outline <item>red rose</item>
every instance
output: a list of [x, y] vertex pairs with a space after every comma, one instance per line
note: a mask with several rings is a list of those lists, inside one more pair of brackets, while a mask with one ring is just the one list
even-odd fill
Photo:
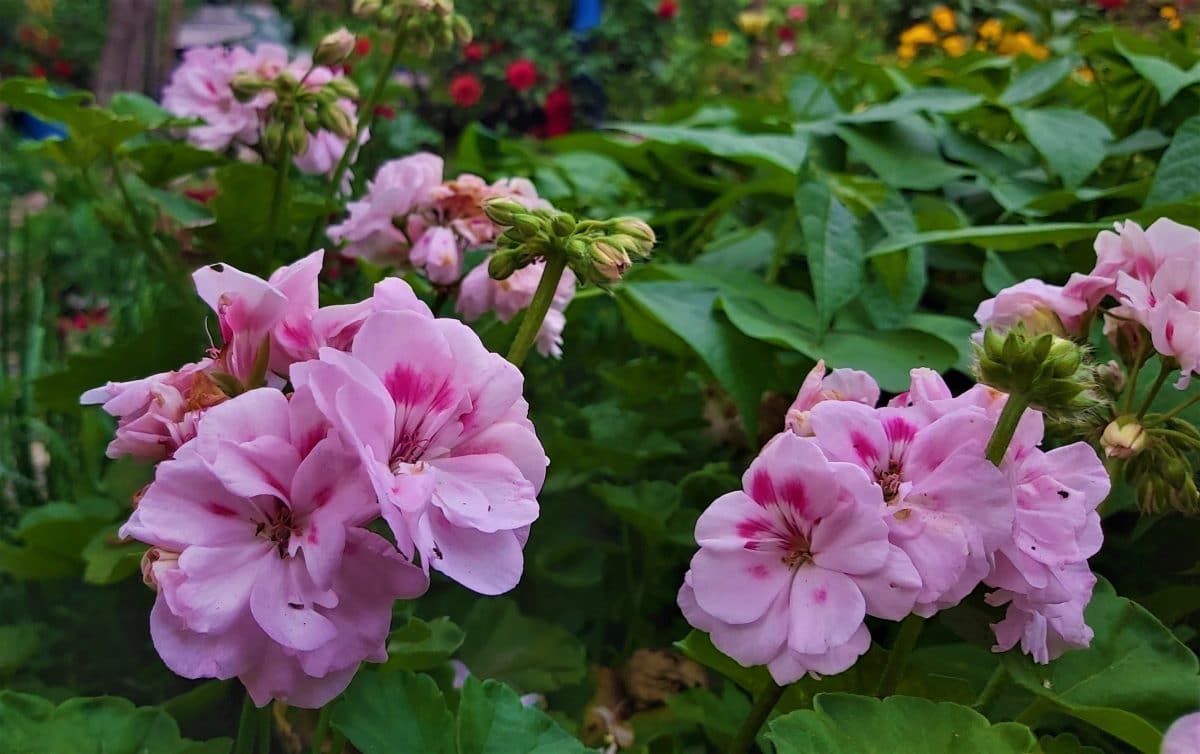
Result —
[[570, 132], [573, 122], [573, 103], [569, 89], [564, 85], [560, 85], [548, 94], [543, 106], [546, 121], [543, 133], [545, 137], [553, 137]]
[[518, 92], [525, 92], [536, 84], [538, 74], [535, 64], [528, 59], [522, 58], [516, 60], [509, 64], [506, 70], [506, 79], [511, 88]]
[[35, 78], [46, 78], [46, 69], [38, 63], [32, 63], [29, 70], [31, 76]]
[[475, 105], [480, 99], [483, 93], [483, 86], [477, 77], [473, 74], [468, 73], [455, 76], [449, 84], [449, 93], [457, 106], [465, 108]]
[[777, 36], [781, 42], [792, 42], [795, 40], [796, 36], [795, 30], [789, 26], [780, 26], [777, 30]]
[[656, 11], [659, 18], [665, 21], [673, 20], [678, 15], [679, 7], [677, 0], [661, 0]]
[[61, 60], [54, 60], [51, 65], [51, 69], [56, 76], [62, 78], [69, 78], [73, 72], [71, 65], [67, 61]]
[[356, 37], [354, 50], [355, 54], [361, 57], [364, 57], [369, 54], [372, 48], [372, 44], [370, 38], [365, 36]]
[[483, 60], [484, 56], [484, 50], [482, 45], [475, 42], [467, 44], [464, 48], [464, 58], [470, 62], [479, 62]]

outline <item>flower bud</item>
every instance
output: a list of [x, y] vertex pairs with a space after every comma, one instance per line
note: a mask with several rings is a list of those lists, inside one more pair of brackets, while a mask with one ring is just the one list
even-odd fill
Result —
[[356, 41], [354, 34], [343, 27], [324, 36], [317, 46], [313, 56], [313, 61], [319, 65], [329, 66], [338, 64], [344, 61], [354, 49]]
[[382, 6], [381, 0], [355, 0], [352, 11], [354, 15], [360, 18], [369, 18], [374, 16], [381, 10]]
[[550, 228], [553, 234], [560, 237], [565, 237], [575, 232], [577, 225], [575, 218], [569, 214], [564, 212], [556, 212], [551, 220]]
[[236, 74], [229, 84], [238, 102], [247, 103], [268, 87], [267, 83], [253, 72], [243, 71]]
[[512, 226], [517, 215], [529, 212], [525, 207], [512, 199], [502, 198], [495, 198], [484, 203], [484, 210], [489, 219], [498, 225], [505, 226]]
[[309, 133], [305, 126], [303, 119], [295, 119], [286, 127], [285, 134], [285, 138], [290, 155], [296, 156], [305, 154], [308, 150], [309, 144]]
[[355, 125], [353, 119], [344, 109], [337, 105], [322, 104], [318, 108], [318, 117], [322, 126], [341, 138], [352, 139], [355, 134]]
[[140, 566], [144, 583], [153, 590], [158, 591], [160, 577], [163, 572], [177, 567], [179, 553], [174, 552], [151, 546], [143, 555]]
[[1094, 406], [1098, 400], [1090, 393], [1094, 385], [1090, 366], [1085, 366], [1085, 353], [1083, 347], [1072, 341], [1047, 333], [1032, 336], [1022, 323], [1002, 334], [991, 328], [985, 329], [978, 348], [976, 367], [978, 382], [1021, 397], [1034, 407], [1052, 413], [1075, 413]]
[[606, 279], [610, 281], [619, 280], [632, 263], [627, 253], [623, 250], [603, 241], [598, 241], [592, 245], [592, 263], [595, 270]]
[[1120, 417], [1107, 425], [1101, 437], [1101, 445], [1107, 457], [1122, 459], [1128, 458], [1141, 452], [1146, 447], [1146, 433], [1144, 427], [1136, 421], [1135, 417]]
[[518, 268], [521, 257], [520, 251], [512, 250], [505, 250], [494, 253], [488, 263], [488, 272], [491, 277], [496, 280], [503, 280], [511, 276]]
[[263, 147], [267, 155], [270, 156], [278, 154], [283, 144], [285, 137], [285, 132], [283, 123], [276, 121], [272, 121], [266, 125], [263, 131], [262, 140]]
[[656, 243], [656, 236], [652, 228], [641, 219], [633, 217], [621, 217], [613, 221], [613, 227], [617, 232], [631, 237], [637, 241], [641, 247], [648, 251]]
[[290, 71], [284, 70], [277, 75], [273, 81], [276, 89], [280, 94], [291, 93], [296, 91], [299, 86], [299, 80]]
[[1098, 383], [1108, 392], [1113, 395], [1121, 393], [1124, 388], [1126, 381], [1125, 373], [1119, 362], [1111, 360], [1096, 367], [1096, 378]]
[[360, 93], [358, 87], [351, 79], [345, 78], [334, 78], [326, 84], [324, 88], [339, 98], [356, 99]]

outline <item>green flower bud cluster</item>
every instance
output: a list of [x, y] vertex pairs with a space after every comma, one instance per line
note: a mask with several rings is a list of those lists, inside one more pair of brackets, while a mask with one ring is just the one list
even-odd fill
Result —
[[1033, 336], [1023, 325], [1018, 324], [1003, 334], [989, 328], [984, 331], [982, 341], [976, 350], [976, 364], [977, 380], [981, 383], [1023, 398], [1032, 406], [1053, 416], [1075, 416], [1082, 412], [1097, 408], [1101, 402], [1096, 389], [1093, 366], [1088, 361], [1086, 347], [1048, 332]]
[[565, 255], [566, 262], [581, 282], [606, 287], [621, 278], [635, 259], [649, 257], [655, 241], [654, 231], [643, 220], [627, 217], [604, 220], [577, 220], [567, 213], [546, 209], [530, 210], [511, 199], [494, 199], [485, 204], [485, 212], [495, 224], [508, 227], [497, 239], [497, 250], [489, 263], [489, 272], [494, 279], [504, 279], [517, 270], [539, 259], [557, 255]]
[[357, 127], [355, 120], [339, 103], [342, 99], [352, 99], [358, 96], [358, 89], [350, 79], [336, 78], [317, 88], [308, 88], [290, 72], [285, 71], [271, 79], [264, 79], [251, 72], [243, 72], [233, 79], [233, 88], [236, 96], [243, 101], [248, 101], [263, 91], [272, 91], [275, 97], [267, 112], [267, 121], [262, 134], [262, 144], [265, 155], [269, 160], [275, 160], [285, 147], [292, 156], [307, 152], [310, 135], [325, 129], [344, 139], [354, 139]]
[[[1196, 470], [1190, 456], [1200, 447], [1200, 432], [1190, 421], [1172, 418], [1145, 429], [1147, 438], [1142, 449], [1125, 461], [1124, 473], [1126, 481], [1136, 490], [1138, 506], [1145, 512], [1157, 512], [1171, 508], [1187, 513], [1200, 513], [1200, 494], [1196, 482]], [[1155, 416], [1147, 416], [1147, 424], [1152, 424]]]
[[455, 12], [453, 0], [356, 0], [352, 10], [358, 17], [372, 20], [384, 27], [393, 29], [406, 48], [423, 57], [431, 55], [434, 51], [463, 45], [470, 41], [472, 34], [471, 26], [465, 17]]

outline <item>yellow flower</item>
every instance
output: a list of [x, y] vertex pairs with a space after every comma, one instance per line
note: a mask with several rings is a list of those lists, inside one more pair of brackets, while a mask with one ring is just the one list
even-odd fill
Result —
[[1078, 79], [1084, 83], [1089, 85], [1095, 81], [1095, 74], [1094, 70], [1087, 66], [1082, 66], [1074, 72]]
[[26, 7], [33, 15], [40, 16], [52, 16], [56, 2], [56, 0], [25, 0]]
[[1178, 11], [1174, 6], [1166, 5], [1161, 8], [1159, 12], [1160, 17], [1166, 20], [1173, 20], [1178, 18]]
[[937, 35], [933, 28], [927, 23], [919, 23], [905, 30], [900, 36], [900, 43], [912, 45], [933, 44], [937, 43]]
[[981, 24], [977, 30], [977, 34], [981, 39], [991, 41], [997, 40], [1003, 35], [1004, 31], [1003, 23], [999, 19], [991, 18]]
[[952, 9], [944, 5], [939, 5], [932, 10], [930, 17], [933, 23], [940, 31], [947, 32], [955, 30], [957, 22], [955, 14]]
[[1042, 61], [1047, 60], [1050, 56], [1050, 51], [1046, 46], [1039, 44], [1035, 44], [1026, 52], [1031, 56], [1037, 60]]
[[912, 61], [917, 56], [918, 48], [914, 45], [901, 43], [898, 47], [897, 52], [898, 56], [902, 63], [907, 63]]
[[1014, 56], [1022, 54], [1028, 54], [1038, 60], [1045, 60], [1049, 55], [1049, 50], [1038, 42], [1028, 31], [1022, 31], [1009, 34], [1005, 34], [999, 41], [997, 45], [997, 52], [1002, 55], [1009, 56]]
[[749, 36], [757, 36], [766, 30], [770, 22], [769, 16], [761, 11], [747, 10], [738, 14], [737, 19], [737, 24], [742, 31]]
[[710, 36], [710, 42], [713, 46], [720, 47], [724, 47], [728, 45], [731, 39], [731, 34], [728, 30], [720, 29], [713, 32]]
[[947, 37], [943, 39], [941, 45], [944, 51], [951, 57], [959, 57], [965, 54], [967, 50], [967, 40], [961, 35], [956, 34]]

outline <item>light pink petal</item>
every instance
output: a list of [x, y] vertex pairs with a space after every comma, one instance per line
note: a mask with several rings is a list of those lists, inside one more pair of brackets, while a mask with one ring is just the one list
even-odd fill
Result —
[[692, 582], [696, 598], [702, 609], [720, 620], [735, 624], [746, 624], [760, 619], [780, 594], [788, 590], [792, 577], [792, 570], [782, 563], [779, 553], [748, 550], [720, 551], [705, 547], [695, 554], [691, 562]]
[[871, 644], [869, 631], [864, 623], [845, 643], [819, 654], [800, 654], [785, 648], [767, 667], [777, 683], [784, 684], [791, 683], [808, 674], [818, 677], [825, 675], [836, 675], [849, 669], [869, 649]]
[[865, 616], [865, 601], [862, 593], [848, 575], [811, 565], [799, 567], [791, 584], [790, 607], [794, 615], [804, 617], [792, 621], [788, 635], [788, 645], [791, 650], [803, 654], [820, 654], [847, 642], [861, 626]]
[[[836, 506], [838, 484], [829, 463], [821, 448], [809, 438], [801, 438], [789, 432], [783, 432], [772, 438], [743, 475], [743, 486], [749, 497], [761, 506], [775, 505], [795, 519], [810, 521], [828, 514]], [[844, 405], [838, 402], [829, 405]]]
[[855, 581], [865, 598], [866, 614], [890, 620], [900, 620], [912, 611], [918, 593], [922, 585], [922, 580], [911, 560], [903, 550], [894, 545], [890, 545], [886, 562], [881, 568], [870, 574], [856, 577]]
[[813, 525], [811, 537], [811, 548], [814, 563], [822, 568], [852, 575], [863, 575], [877, 570], [883, 566], [888, 557], [888, 527], [883, 518], [885, 511], [881, 501], [878, 506], [847, 501]]
[[302, 564], [291, 558], [267, 557], [264, 562], [250, 596], [250, 607], [255, 620], [272, 639], [287, 648], [300, 651], [313, 650], [337, 638], [337, 631], [333, 623], [316, 609], [321, 604], [329, 601], [313, 584]]
[[174, 588], [169, 584], [163, 584], [162, 589], [173, 613], [181, 617], [190, 630], [209, 633], [226, 630], [247, 611], [252, 590], [262, 568], [271, 553], [271, 544], [264, 539], [259, 545], [244, 545], [221, 547], [189, 547], [179, 556], [178, 569], [183, 575]]
[[821, 449], [830, 460], [853, 463], [869, 471], [884, 468], [890, 456], [890, 446], [876, 410], [858, 403], [838, 401], [828, 401], [818, 404], [812, 411], [810, 422], [819, 441]]
[[496, 595], [509, 591], [519, 582], [523, 569], [523, 556], [520, 543], [513, 531], [482, 532], [472, 529], [455, 527], [447, 521], [437, 508], [430, 510], [426, 518], [434, 548], [431, 566], [468, 589], [484, 595]]
[[121, 530], [120, 535], [179, 551], [175, 543], [210, 546], [252, 543], [255, 538], [253, 517], [257, 509], [243, 497], [230, 493], [204, 461], [194, 454], [188, 453], [159, 465], [155, 480], [146, 490], [137, 508], [136, 515]]
[[773, 519], [769, 517], [762, 507], [742, 491], [734, 491], [719, 497], [699, 516], [695, 529], [695, 539], [701, 548], [725, 551], [739, 551], [744, 549], [752, 534], [772, 525]]
[[207, 634], [188, 629], [184, 621], [170, 611], [164, 596], [160, 593], [150, 613], [150, 634], [156, 650], [166, 666], [173, 672], [186, 678], [232, 678], [254, 664], [262, 649], [266, 638], [246, 613], [229, 631]]
[[268, 650], [254, 667], [238, 676], [254, 703], [261, 708], [266, 705], [274, 698], [290, 706], [313, 709], [322, 707], [332, 700], [348, 686], [358, 668], [358, 664], [334, 671], [323, 677], [313, 677], [304, 673], [297, 658], [286, 655], [279, 647], [268, 645]]
[[453, 456], [469, 456], [481, 454], [496, 454], [503, 455], [519, 469], [522, 476], [530, 482], [536, 492], [540, 490], [544, 482], [549, 461], [544, 449], [531, 426], [510, 421], [506, 421], [493, 424], [465, 441], [455, 445], [451, 452]]
[[690, 576], [685, 576], [685, 582], [678, 595], [678, 604], [685, 617], [694, 626], [709, 633], [715, 646], [744, 666], [764, 665], [778, 655], [786, 640], [789, 617], [787, 591], [782, 591], [761, 619], [750, 623], [738, 625], [725, 623], [707, 614], [696, 601], [690, 582]]
[[441, 509], [449, 522], [456, 526], [469, 527], [485, 532], [513, 529], [532, 523], [538, 517], [538, 506], [532, 485], [508, 459], [500, 455], [474, 455], [454, 458], [433, 459], [428, 462], [436, 471], [432, 502]]

